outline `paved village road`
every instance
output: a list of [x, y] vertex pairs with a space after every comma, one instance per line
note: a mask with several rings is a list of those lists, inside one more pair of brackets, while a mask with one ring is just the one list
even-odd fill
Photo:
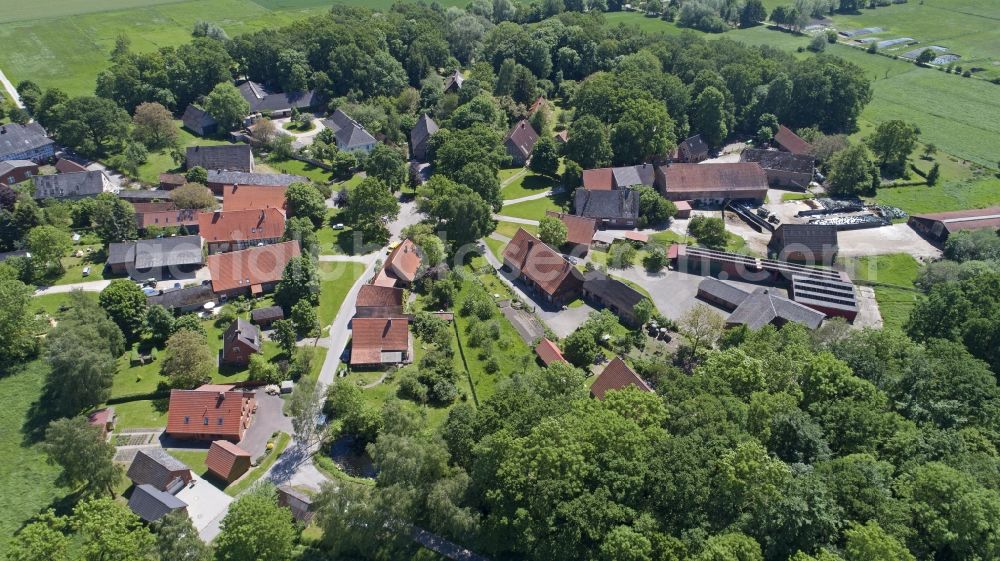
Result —
[[551, 190], [547, 190], [542, 192], [518, 198], [505, 200], [503, 202], [503, 206], [511, 205], [523, 202], [526, 202], [546, 198], [553, 192]]
[[527, 219], [507, 216], [498, 214], [494, 214], [493, 218], [498, 221], [529, 225], [538, 226], [540, 222], [536, 220]]
[[74, 290], [81, 290], [87, 292], [100, 292], [110, 284], [111, 280], [99, 280], [87, 282], [49, 286], [38, 288], [33, 295], [37, 296], [41, 296], [53, 294], [68, 293]]
[[8, 95], [12, 98], [18, 107], [24, 108], [23, 103], [15, 87], [8, 79], [2, 71], [0, 71], [0, 82], [6, 91]]

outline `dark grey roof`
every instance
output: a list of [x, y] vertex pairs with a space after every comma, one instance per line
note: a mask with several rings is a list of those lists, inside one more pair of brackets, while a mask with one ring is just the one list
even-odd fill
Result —
[[361, 125], [340, 109], [338, 109], [328, 118], [323, 120], [324, 125], [334, 131], [338, 146], [342, 150], [348, 151], [375, 143], [376, 139]]
[[186, 508], [188, 505], [173, 495], [159, 490], [152, 486], [144, 484], [135, 487], [129, 500], [128, 507], [145, 522], [154, 522], [165, 516], [174, 510]]
[[613, 306], [620, 310], [630, 310], [646, 297], [643, 294], [619, 280], [614, 279], [599, 271], [595, 270], [585, 274], [583, 287], [584, 291], [593, 294], [608, 306]]
[[764, 170], [775, 170], [807, 174], [813, 174], [815, 160], [814, 156], [774, 150], [748, 149], [743, 151], [740, 158], [740, 162], [751, 162], [758, 163]]
[[148, 305], [160, 305], [168, 309], [197, 307], [209, 302], [213, 302], [217, 300], [210, 284], [199, 284], [197, 285], [172, 290], [164, 291], [159, 294], [148, 296], [147, 301]]
[[639, 165], [613, 168], [612, 173], [615, 184], [618, 188], [640, 185], [653, 186], [655, 177], [655, 167], [650, 164], [643, 164]]
[[299, 491], [288, 485], [282, 485], [277, 487], [278, 495], [278, 504], [290, 509], [295, 519], [299, 521], [308, 523], [314, 516], [312, 504], [312, 498], [308, 495]]
[[283, 309], [279, 306], [272, 306], [268, 307], [255, 309], [251, 311], [251, 320], [256, 323], [265, 322], [269, 322], [282, 319], [284, 318], [284, 314]]
[[203, 263], [202, 246], [202, 238], [196, 234], [187, 236], [177, 236], [137, 241], [135, 251], [135, 268], [141, 270], [162, 267], [193, 265]]
[[182, 121], [185, 127], [200, 134], [206, 129], [217, 125], [217, 121], [208, 113], [203, 109], [192, 104], [186, 108], [182, 117]]
[[65, 173], [52, 175], [39, 175], [34, 177], [36, 199], [87, 196], [94, 196], [104, 192], [106, 177], [102, 171], [86, 171], [82, 172]]
[[638, 197], [634, 191], [629, 189], [621, 189], [605, 191], [601, 190], [595, 191], [578, 188], [575, 193], [574, 201], [575, 215], [599, 219], [637, 219], [639, 210]]
[[505, 142], [508, 146], [508, 150], [512, 146], [517, 150], [523, 159], [527, 159], [531, 154], [535, 145], [539, 138], [537, 133], [532, 126], [526, 119], [522, 119], [512, 127], [505, 137]]
[[688, 138], [681, 142], [681, 149], [687, 152], [688, 155], [699, 155], [703, 154], [707, 155], [709, 150], [708, 146], [699, 134]]
[[177, 478], [176, 472], [189, 471], [188, 467], [160, 447], [139, 449], [136, 454], [127, 472], [127, 476], [137, 485], [147, 484], [161, 490], [167, 490]]
[[54, 143], [54, 141], [48, 138], [43, 127], [37, 123], [31, 123], [24, 125], [11, 123], [0, 126], [0, 159], [7, 159], [6, 155], [17, 154], [37, 149]]
[[430, 118], [428, 114], [424, 113], [421, 116], [410, 133], [411, 146], [416, 146], [438, 131], [439, 127], [434, 120]]
[[773, 251], [778, 252], [790, 246], [797, 246], [797, 251], [810, 251], [818, 260], [826, 252], [837, 249], [838, 243], [838, 235], [837, 226], [833, 225], [805, 224], [789, 224], [781, 224], [772, 235], [769, 246]]
[[293, 108], [307, 108], [312, 106], [315, 96], [313, 91], [284, 93], [271, 91], [261, 84], [246, 79], [237, 86], [243, 98], [249, 103], [251, 112], [271, 112], [289, 110]]
[[206, 146], [196, 146], [188, 147], [186, 151], [186, 168], [201, 167], [205, 169], [241, 171], [249, 172], [253, 171], [253, 158], [251, 147], [246, 144], [234, 144], [230, 145]]
[[154, 190], [132, 189], [122, 189], [117, 193], [118, 197], [124, 200], [146, 202], [144, 201], [160, 200], [167, 201], [171, 199], [170, 192], [166, 190]]
[[208, 170], [208, 183], [216, 184], [237, 185], [287, 186], [293, 183], [300, 182], [309, 182], [308, 178], [303, 176], [288, 174], [277, 174], [249, 172], [226, 170]]
[[456, 69], [451, 75], [449, 75], [444, 84], [444, 91], [448, 91], [453, 88], [457, 89], [461, 89], [463, 85], [465, 79], [460, 70]]
[[237, 318], [227, 329], [224, 335], [224, 339], [227, 343], [237, 339], [247, 345], [256, 350], [260, 350], [260, 331], [256, 326], [241, 318]]
[[715, 303], [722, 304], [729, 310], [733, 310], [737, 307], [748, 297], [750, 293], [730, 283], [711, 277], [706, 277], [699, 283], [698, 290], [699, 296], [705, 295]]
[[771, 289], [761, 287], [753, 291], [732, 313], [727, 320], [727, 324], [736, 324], [745, 325], [751, 329], [755, 330], [772, 323], [780, 325], [790, 322], [799, 323], [813, 330], [820, 326], [824, 318], [825, 314], [793, 301], [777, 294]]
[[110, 266], [113, 265], [132, 265], [135, 260], [135, 242], [120, 242], [110, 243], [108, 247], [106, 264]]

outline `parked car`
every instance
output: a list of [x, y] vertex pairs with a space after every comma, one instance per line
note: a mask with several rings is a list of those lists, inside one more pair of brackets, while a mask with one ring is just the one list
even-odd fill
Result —
[[83, 277], [87, 277], [90, 275], [91, 271], [91, 267], [88, 266], [83, 269], [82, 274]]

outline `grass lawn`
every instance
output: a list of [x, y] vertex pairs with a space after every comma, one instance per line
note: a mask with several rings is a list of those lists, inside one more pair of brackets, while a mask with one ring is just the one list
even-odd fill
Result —
[[487, 237], [483, 240], [487, 246], [497, 259], [502, 262], [503, 259], [502, 255], [503, 251], [506, 246], [505, 242]]
[[365, 270], [365, 264], [356, 262], [320, 262], [319, 267], [321, 282], [320, 305], [318, 314], [321, 326], [326, 326], [332, 322], [344, 301], [349, 290]]
[[922, 266], [918, 261], [908, 254], [893, 254], [870, 257], [864, 257], [858, 260], [854, 276], [857, 280], [875, 283], [875, 296], [886, 328], [902, 328], [921, 294], [914, 289], [914, 282]]
[[526, 224], [521, 224], [510, 222], [498, 221], [495, 232], [506, 237], [513, 238], [516, 233], [519, 229], [523, 229], [534, 235], [538, 236], [538, 226]]
[[552, 188], [556, 185], [556, 180], [529, 171], [528, 173], [516, 179], [502, 188], [501, 193], [503, 199], [508, 200], [515, 199], [540, 193]]
[[42, 360], [37, 360], [18, 367], [4, 370], [0, 382], [0, 420], [5, 428], [0, 434], [0, 484], [5, 489], [4, 508], [0, 510], [0, 534], [6, 541], [28, 519], [51, 505], [64, 495], [65, 491], [55, 487], [55, 481], [60, 469], [47, 464], [45, 455], [36, 443], [26, 442], [22, 427], [28, 420], [32, 403], [40, 397], [48, 369]]
[[507, 168], [499, 170], [499, 178], [502, 183], [508, 180], [518, 174], [522, 172], [527, 172], [526, 168], [522, 167], [514, 167], [512, 168]]
[[277, 438], [273, 440], [274, 446], [272, 450], [258, 466], [253, 468], [234, 484], [227, 487], [224, 491], [231, 496], [236, 496], [256, 483], [259, 479], [275, 462], [291, 441], [291, 436], [283, 432], [278, 434]]
[[143, 400], [114, 404], [117, 419], [116, 428], [153, 428], [166, 426], [169, 398], [163, 398], [155, 400]]
[[553, 211], [562, 212], [566, 210], [551, 197], [543, 198], [504, 206], [498, 214], [518, 218], [540, 221], [545, 215], [546, 211]]
[[299, 175], [306, 177], [316, 183], [330, 183], [334, 182], [335, 178], [333, 173], [309, 163], [293, 159], [287, 160], [267, 160], [268, 167], [273, 168], [276, 172], [281, 173]]
[[974, 208], [984, 208], [997, 205], [1000, 201], [1000, 179], [993, 176], [981, 175], [976, 178], [946, 180], [932, 187], [924, 186], [900, 187], [879, 189], [876, 198], [879, 203], [898, 207], [911, 214], [929, 213]]
[[194, 449], [190, 450], [170, 449], [168, 453], [185, 464], [196, 474], [202, 477], [205, 477], [207, 470], [206, 462], [208, 451], [207, 449]]
[[782, 202], [805, 200], [811, 199], [815, 196], [810, 193], [782, 193]]

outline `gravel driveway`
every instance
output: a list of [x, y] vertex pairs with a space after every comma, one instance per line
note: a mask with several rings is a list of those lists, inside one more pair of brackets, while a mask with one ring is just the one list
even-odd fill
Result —
[[245, 433], [243, 439], [239, 442], [239, 446], [250, 453], [252, 459], [256, 459], [264, 453], [268, 440], [274, 432], [281, 431], [292, 435], [291, 419], [283, 414], [283, 400], [278, 396], [269, 395], [262, 391], [257, 391], [255, 396], [258, 404], [252, 423]]

